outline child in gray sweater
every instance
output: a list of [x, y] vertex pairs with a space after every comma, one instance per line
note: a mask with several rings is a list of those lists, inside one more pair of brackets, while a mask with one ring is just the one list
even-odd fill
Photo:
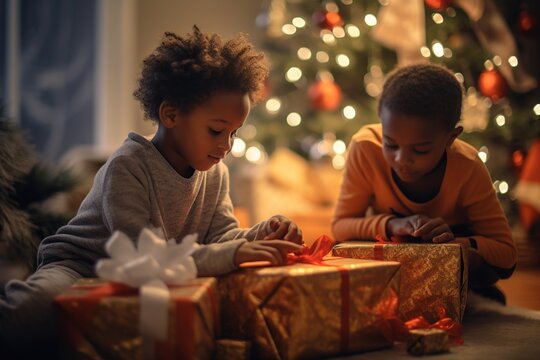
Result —
[[12, 281], [7, 284], [0, 298], [0, 347], [22, 356], [36, 352], [46, 356], [48, 348], [54, 351], [55, 322], [52, 307], [52, 299], [81, 277], [94, 277], [96, 260], [106, 257], [105, 244], [114, 231], [120, 230], [135, 241], [140, 231], [146, 227], [161, 229], [167, 239], [173, 238], [180, 242], [186, 234], [197, 233], [201, 245], [193, 255], [199, 276], [220, 275], [236, 269], [241, 262], [266, 260], [276, 265], [284, 264], [287, 252], [301, 252], [302, 235], [296, 224], [285, 217], [277, 215], [248, 229], [239, 229], [229, 194], [228, 170], [221, 160], [230, 152], [235, 133], [244, 123], [252, 103], [256, 101], [268, 73], [263, 54], [258, 52], [242, 35], [223, 43], [218, 35], [207, 36], [194, 27], [193, 33], [183, 37], [167, 32], [155, 51], [145, 59], [135, 96], [141, 103], [147, 118], [158, 124], [158, 130], [151, 140], [133, 132], [97, 173], [91, 190], [82, 203], [76, 216], [55, 234], [43, 240], [38, 252], [38, 270], [24, 282]]

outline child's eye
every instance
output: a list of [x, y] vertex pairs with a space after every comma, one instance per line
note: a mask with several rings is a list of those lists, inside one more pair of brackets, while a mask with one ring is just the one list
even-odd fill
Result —
[[384, 146], [390, 149], [397, 149], [398, 147], [397, 145], [393, 144], [391, 144], [385, 143]]
[[218, 136], [223, 132], [221, 131], [215, 130], [211, 128], [209, 128], [209, 133], [213, 136]]
[[414, 150], [415, 153], [421, 155], [429, 153], [429, 150]]

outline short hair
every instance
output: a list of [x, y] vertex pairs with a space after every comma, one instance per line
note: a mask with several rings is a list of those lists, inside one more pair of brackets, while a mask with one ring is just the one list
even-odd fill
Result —
[[142, 72], [137, 87], [133, 95], [140, 102], [146, 117], [155, 122], [159, 122], [159, 106], [165, 100], [185, 113], [189, 113], [193, 108], [206, 100], [217, 90], [227, 90], [247, 93], [253, 104], [259, 100], [269, 70], [264, 54], [256, 50], [243, 33], [224, 43], [218, 34], [203, 34], [197, 26], [193, 26], [193, 32], [182, 37], [170, 32], [165, 33], [161, 43], [151, 54], [143, 60]]
[[379, 115], [383, 106], [389, 110], [396, 113], [440, 121], [443, 126], [450, 130], [454, 128], [461, 117], [463, 90], [462, 85], [446, 67], [434, 64], [415, 64], [394, 69], [388, 76], [383, 88], [378, 107]]

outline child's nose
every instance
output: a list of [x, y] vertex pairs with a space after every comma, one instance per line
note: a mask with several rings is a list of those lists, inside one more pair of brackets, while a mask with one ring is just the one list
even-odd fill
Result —
[[396, 163], [401, 164], [410, 164], [412, 161], [411, 157], [404, 151], [402, 150], [398, 150], [396, 153], [395, 159]]
[[231, 150], [232, 146], [233, 139], [231, 137], [227, 137], [227, 138], [221, 141], [218, 147], [222, 150], [227, 153]]

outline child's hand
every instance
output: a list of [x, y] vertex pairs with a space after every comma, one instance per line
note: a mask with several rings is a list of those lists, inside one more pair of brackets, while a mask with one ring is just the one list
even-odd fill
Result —
[[239, 266], [241, 263], [255, 261], [268, 261], [273, 265], [282, 265], [286, 263], [288, 253], [301, 253], [303, 248], [299, 245], [291, 242], [285, 241], [260, 240], [258, 241], [246, 242], [239, 247], [236, 253], [234, 261], [236, 266]]
[[281, 215], [273, 215], [267, 222], [269, 229], [267, 229], [267, 234], [263, 240], [283, 239], [287, 241], [293, 242], [297, 244], [303, 244], [302, 232], [294, 222], [286, 217]]
[[414, 215], [407, 217], [390, 219], [387, 223], [387, 229], [391, 235], [404, 236], [411, 236], [420, 238], [426, 241], [431, 241], [434, 243], [441, 243], [450, 241], [454, 239], [454, 235], [449, 226], [440, 218], [431, 219], [423, 215]]

